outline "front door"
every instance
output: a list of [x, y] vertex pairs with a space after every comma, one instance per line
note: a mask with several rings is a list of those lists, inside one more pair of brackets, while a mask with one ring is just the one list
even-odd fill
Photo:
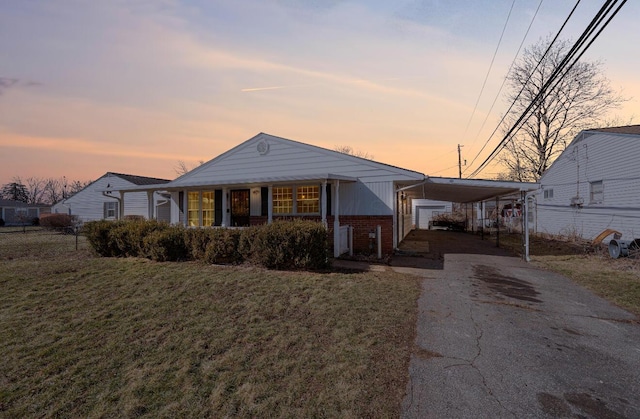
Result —
[[249, 201], [250, 189], [243, 189], [241, 190], [230, 190], [230, 203], [231, 211], [230, 216], [231, 226], [235, 227], [250, 226], [250, 205]]

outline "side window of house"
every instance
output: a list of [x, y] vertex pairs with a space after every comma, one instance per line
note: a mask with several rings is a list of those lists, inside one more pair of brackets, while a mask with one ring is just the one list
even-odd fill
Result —
[[106, 219], [116, 219], [118, 214], [118, 202], [116, 201], [109, 201], [103, 203], [104, 217]]
[[552, 189], [545, 189], [544, 192], [544, 199], [552, 199], [554, 195], [554, 190]]
[[595, 182], [590, 182], [590, 203], [595, 204], [599, 203], [603, 203], [604, 193], [603, 181], [597, 181]]

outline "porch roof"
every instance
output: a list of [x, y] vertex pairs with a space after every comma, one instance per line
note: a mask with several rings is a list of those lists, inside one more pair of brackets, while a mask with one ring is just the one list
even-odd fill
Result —
[[345, 182], [357, 182], [356, 178], [347, 176], [327, 173], [321, 174], [295, 175], [288, 176], [261, 177], [242, 179], [218, 181], [220, 180], [212, 180], [193, 182], [181, 182], [177, 183], [171, 182], [164, 184], [134, 186], [118, 189], [118, 191], [125, 192], [154, 191], [172, 191], [188, 189], [202, 189], [208, 187], [253, 187], [296, 182], [307, 182], [316, 181], [321, 182], [327, 180], [337, 180]]
[[522, 192], [528, 192], [538, 189], [539, 183], [518, 182], [475, 179], [466, 179], [435, 177], [429, 177], [423, 181], [397, 189], [400, 191], [405, 191], [414, 198], [423, 198], [451, 202], [466, 203], [479, 202], [506, 195]]

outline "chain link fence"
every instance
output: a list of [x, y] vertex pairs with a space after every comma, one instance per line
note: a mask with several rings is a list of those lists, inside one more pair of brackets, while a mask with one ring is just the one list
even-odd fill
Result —
[[89, 246], [85, 238], [78, 229], [70, 227], [64, 228], [48, 228], [32, 226], [24, 226], [20, 227], [4, 227], [0, 228], [0, 259], [10, 259], [26, 257], [46, 258], [63, 256], [88, 250]]

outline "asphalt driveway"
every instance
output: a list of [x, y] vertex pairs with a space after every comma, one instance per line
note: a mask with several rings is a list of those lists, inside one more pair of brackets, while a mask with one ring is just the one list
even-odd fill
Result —
[[562, 276], [535, 268], [514, 257], [477, 254], [445, 254], [443, 270], [423, 269], [423, 291], [420, 297], [416, 344], [410, 364], [410, 380], [403, 406], [403, 418], [472, 418], [553, 417], [640, 418], [640, 325], [633, 315], [612, 305]]

